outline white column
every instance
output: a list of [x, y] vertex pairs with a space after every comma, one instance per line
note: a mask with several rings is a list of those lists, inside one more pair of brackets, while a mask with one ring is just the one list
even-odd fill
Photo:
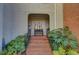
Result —
[[57, 20], [57, 14], [56, 16], [57, 12], [56, 9], [57, 11], [57, 5], [56, 7], [57, 4], [55, 2], [54, 7], [54, 13], [55, 11], [54, 16], [55, 20], [54, 18], [55, 22], [54, 26], [56, 27], [54, 27], [56, 30], [57, 26], [57, 22], [56, 24]]
[[44, 20], [43, 22], [42, 20], [43, 30], [43, 35], [46, 35], [46, 20]]
[[63, 26], [63, 4], [61, 3], [57, 3], [56, 6], [56, 13], [55, 11], [56, 15], [56, 28], [62, 28]]

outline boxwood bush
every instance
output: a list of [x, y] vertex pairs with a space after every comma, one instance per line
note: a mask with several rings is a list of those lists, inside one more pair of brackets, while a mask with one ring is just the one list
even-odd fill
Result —
[[23, 52], [25, 49], [28, 43], [28, 39], [25, 35], [21, 35], [19, 36], [18, 36], [13, 40], [6, 45], [4, 50], [2, 52], [3, 55], [14, 55], [20, 53], [18, 52]]
[[54, 54], [78, 54], [76, 50], [78, 47], [77, 39], [76, 38], [72, 33], [67, 26], [63, 28], [59, 28], [48, 32], [48, 36], [52, 50]]

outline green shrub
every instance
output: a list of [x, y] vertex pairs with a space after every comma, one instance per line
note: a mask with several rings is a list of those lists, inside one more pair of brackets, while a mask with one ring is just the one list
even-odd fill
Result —
[[58, 51], [56, 50], [54, 50], [52, 54], [56, 55], [60, 55]]
[[65, 55], [65, 49], [62, 48], [64, 47], [59, 47], [58, 50], [54, 50], [53, 53], [55, 55]]
[[19, 52], [23, 52], [25, 49], [25, 43], [27, 43], [27, 37], [25, 40], [25, 35], [21, 35], [17, 37], [6, 45], [5, 49], [2, 51], [2, 54], [7, 55], [13, 55], [18, 53]]
[[60, 48], [58, 50], [54, 50], [53, 53], [55, 55], [78, 55], [79, 53], [74, 49], [70, 49], [66, 50], [62, 47], [58, 47]]
[[58, 50], [62, 45], [63, 49], [67, 50], [65, 49], [71, 49], [69, 48], [74, 49], [76, 49], [78, 46], [77, 40], [69, 29], [68, 27], [63, 27], [65, 28], [59, 28], [48, 32], [48, 36], [52, 50], [58, 51]]
[[78, 55], [79, 53], [74, 49], [70, 49], [65, 53], [68, 55]]

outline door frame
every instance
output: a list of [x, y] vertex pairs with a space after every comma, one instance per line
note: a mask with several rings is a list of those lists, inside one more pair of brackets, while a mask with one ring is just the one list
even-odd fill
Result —
[[48, 28], [46, 32], [48, 32], [46, 34], [47, 36], [49, 29], [50, 31], [50, 18], [49, 14], [45, 14], [35, 13], [30, 13], [32, 14], [28, 14], [28, 33], [31, 37], [31, 30], [29, 30], [29, 23], [30, 19], [29, 21], [31, 15], [44, 15], [44, 16], [49, 18], [47, 20], [48, 24]]

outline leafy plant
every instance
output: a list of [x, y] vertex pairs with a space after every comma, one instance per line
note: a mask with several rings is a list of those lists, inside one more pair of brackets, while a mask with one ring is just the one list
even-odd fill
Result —
[[65, 49], [62, 48], [64, 47], [59, 47], [58, 50], [54, 50], [53, 53], [55, 55], [65, 55]]
[[58, 50], [54, 50], [53, 53], [55, 55], [75, 55], [79, 54], [75, 49], [71, 49], [71, 48], [66, 50], [62, 47], [61, 48], [60, 46]]
[[71, 49], [69, 48], [74, 49], [76, 49], [78, 46], [77, 40], [76, 39], [72, 33], [69, 29], [68, 27], [63, 27], [65, 28], [59, 28], [48, 32], [48, 39], [49, 37], [50, 44], [52, 48], [52, 50], [55, 50], [55, 52], [58, 51], [61, 46], [62, 46], [62, 48], [66, 50], [67, 49]]
[[[18, 54], [16, 53], [21, 52], [25, 50], [25, 42], [27, 39], [28, 38], [25, 39], [25, 35], [21, 35], [17, 37], [6, 45], [5, 49], [2, 51], [2, 54], [7, 55]], [[28, 42], [26, 42], [26, 43], [27, 43]]]
[[73, 49], [69, 49], [66, 53], [68, 55], [78, 55], [79, 53], [77, 51]]
[[56, 50], [54, 50], [52, 54], [56, 55], [60, 55], [58, 51]]

